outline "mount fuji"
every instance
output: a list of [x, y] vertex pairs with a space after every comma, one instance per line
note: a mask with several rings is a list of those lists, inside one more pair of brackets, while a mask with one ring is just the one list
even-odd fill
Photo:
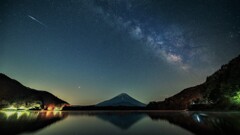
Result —
[[98, 103], [96, 106], [104, 107], [107, 106], [121, 106], [136, 107], [145, 107], [146, 105], [128, 95], [129, 94], [123, 93], [121, 94], [120, 94], [116, 96], [111, 99]]

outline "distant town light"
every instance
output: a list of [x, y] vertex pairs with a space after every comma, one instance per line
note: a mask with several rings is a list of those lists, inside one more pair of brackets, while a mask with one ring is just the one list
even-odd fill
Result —
[[13, 106], [11, 106], [7, 108], [2, 109], [5, 110], [17, 110], [17, 108]]
[[55, 107], [54, 105], [49, 105], [47, 108], [48, 111], [53, 111]]
[[24, 106], [22, 106], [17, 109], [23, 110], [27, 110], [29, 109]]

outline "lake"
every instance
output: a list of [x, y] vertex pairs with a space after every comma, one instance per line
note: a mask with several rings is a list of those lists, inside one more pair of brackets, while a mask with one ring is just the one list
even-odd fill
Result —
[[51, 134], [56, 135], [60, 135], [64, 134], [69, 135], [106, 135], [110, 134], [119, 135], [143, 135], [147, 134], [152, 135], [185, 135], [200, 134], [198, 135], [207, 134], [240, 134], [240, 112], [200, 112], [178, 111], [147, 111], [143, 112], [139, 111], [138, 112], [124, 111], [56, 111], [0, 111], [0, 134], [20, 134], [27, 135], [31, 134], [38, 135], [47, 135]]

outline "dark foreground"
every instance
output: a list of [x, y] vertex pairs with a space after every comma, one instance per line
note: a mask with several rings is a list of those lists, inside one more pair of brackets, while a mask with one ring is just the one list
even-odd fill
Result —
[[38, 135], [53, 134], [82, 134], [91, 135], [96, 134], [100, 135], [113, 134], [123, 135], [138, 134], [149, 134], [153, 135], [162, 134], [177, 134], [188, 135], [195, 134], [199, 135], [206, 134], [216, 134], [221, 135], [226, 134], [240, 134], [240, 112], [200, 112], [178, 111], [138, 111], [133, 111], [65, 111], [0, 111], [0, 134], [34, 134]]

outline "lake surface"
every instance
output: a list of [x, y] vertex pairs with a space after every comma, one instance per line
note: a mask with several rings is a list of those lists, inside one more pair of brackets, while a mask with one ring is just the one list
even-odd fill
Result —
[[139, 112], [123, 111], [116, 112], [100, 111], [61, 111], [57, 112], [45, 111], [0, 111], [0, 134], [20, 134], [27, 135], [31, 134], [38, 135], [47, 135], [51, 134], [56, 135], [104, 135], [147, 135], [145, 134], [154, 135], [185, 135], [200, 134], [198, 135], [207, 134], [219, 134], [217, 135], [226, 134], [240, 134], [240, 112], [199, 112], [177, 111], [173, 112], [161, 111]]

